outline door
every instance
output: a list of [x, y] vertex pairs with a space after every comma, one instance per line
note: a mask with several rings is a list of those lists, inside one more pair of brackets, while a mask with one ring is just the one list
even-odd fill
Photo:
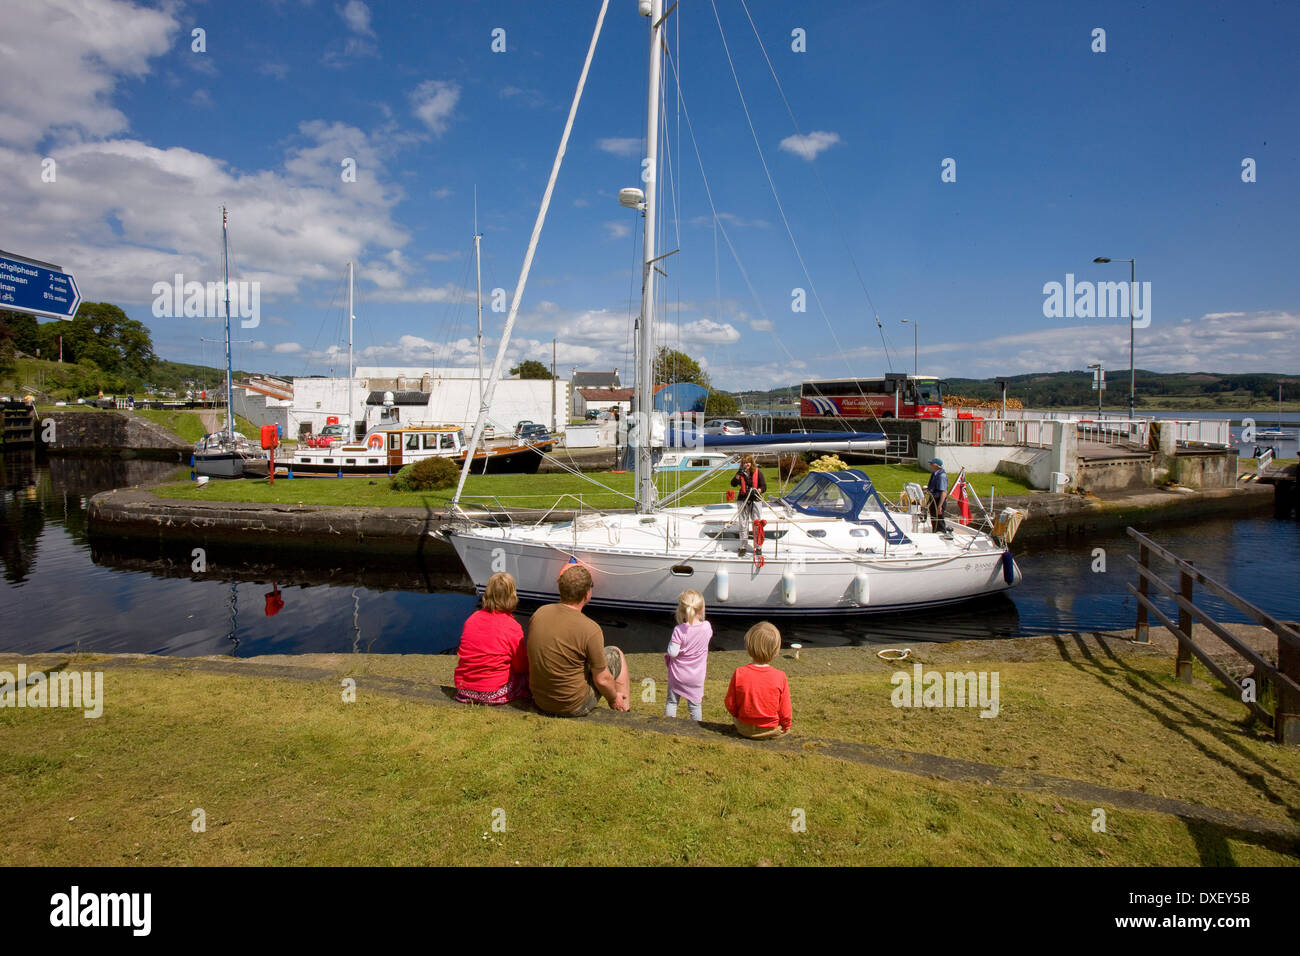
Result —
[[388, 466], [390, 471], [396, 470], [402, 468], [402, 433], [398, 432], [390, 432], [388, 435]]

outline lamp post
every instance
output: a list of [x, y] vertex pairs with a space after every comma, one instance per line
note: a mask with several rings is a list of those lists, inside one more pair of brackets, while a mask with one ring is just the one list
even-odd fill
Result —
[[1114, 259], [1107, 257], [1097, 257], [1092, 261], [1097, 264], [1107, 264], [1113, 262], [1128, 262], [1130, 266], [1130, 284], [1128, 297], [1130, 333], [1130, 393], [1129, 416], [1130, 421], [1134, 420], [1135, 410], [1135, 386], [1134, 351], [1133, 300], [1135, 289], [1135, 259]]
[[919, 355], [918, 345], [919, 329], [919, 322], [915, 320], [911, 320], [904, 318], [900, 324], [912, 324], [914, 332], [914, 378], [919, 377], [919, 363], [918, 359]]

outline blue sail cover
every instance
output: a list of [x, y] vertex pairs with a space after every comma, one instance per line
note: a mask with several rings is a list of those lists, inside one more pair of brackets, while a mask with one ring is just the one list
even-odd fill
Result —
[[703, 413], [707, 396], [707, 389], [694, 383], [671, 383], [655, 394], [653, 400], [653, 409], [667, 414]]
[[[910, 541], [893, 520], [868, 475], [859, 469], [848, 469], [837, 472], [810, 472], [788, 493], [781, 499], [798, 511], [812, 516], [840, 518], [876, 527], [891, 545]], [[878, 520], [859, 517], [871, 501], [882, 514], [888, 527], [882, 527]]]

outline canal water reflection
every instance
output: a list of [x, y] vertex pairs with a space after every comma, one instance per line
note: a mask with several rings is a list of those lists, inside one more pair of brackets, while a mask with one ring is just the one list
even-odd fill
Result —
[[[318, 553], [287, 558], [236, 549], [206, 549], [206, 568], [196, 569], [191, 543], [143, 546], [89, 538], [86, 529], [86, 502], [98, 491], [155, 480], [175, 472], [175, 464], [78, 458], [40, 460], [30, 453], [4, 456], [0, 512], [0, 650], [24, 652], [68, 651], [135, 652], [177, 655], [301, 653], [436, 653], [454, 651], [462, 624], [477, 602], [453, 553], [448, 550], [418, 560], [376, 560], [374, 556]], [[1025, 541], [1016, 548], [1025, 583], [1007, 595], [950, 609], [889, 616], [797, 621], [781, 624], [785, 640], [809, 646], [1009, 637], [1131, 627], [1136, 608], [1124, 585], [1135, 578], [1124, 556], [1136, 550], [1122, 532], [1066, 541]], [[1159, 525], [1150, 530], [1156, 539], [1282, 619], [1300, 618], [1300, 531], [1296, 521], [1256, 518]], [[608, 640], [634, 652], [663, 650], [673, 623], [667, 616], [592, 609]], [[749, 621], [715, 617], [715, 647], [740, 649]], [[1233, 609], [1206, 602], [1226, 620], [1242, 620]]]

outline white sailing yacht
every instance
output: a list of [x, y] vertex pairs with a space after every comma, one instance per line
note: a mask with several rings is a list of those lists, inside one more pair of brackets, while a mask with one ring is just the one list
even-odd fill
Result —
[[[889, 612], [947, 604], [1004, 591], [1021, 579], [1008, 545], [1018, 521], [1001, 522], [1001, 536], [954, 522], [951, 531], [939, 531], [915, 505], [903, 513], [890, 508], [862, 470], [809, 474], [786, 495], [761, 503], [757, 515], [744, 513], [737, 501], [691, 507], [672, 504], [717, 471], [708, 472], [659, 501], [654, 480], [654, 457], [665, 430], [652, 416], [655, 276], [662, 261], [656, 251], [657, 181], [651, 175], [644, 189], [622, 189], [619, 202], [643, 211], [643, 288], [636, 357], [636, 414], [641, 424], [629, 436], [635, 447], [635, 511], [628, 513], [584, 513], [557, 523], [516, 524], [459, 508], [464, 471], [452, 505], [464, 524], [444, 531], [480, 592], [493, 572], [510, 572], [522, 598], [555, 600], [558, 576], [568, 564], [582, 563], [595, 579], [592, 604], [658, 611], [674, 609], [684, 589], [702, 591], [711, 613], [780, 616]], [[539, 213], [473, 438], [478, 441], [587, 74], [607, 2], [596, 29]], [[638, 0], [639, 12], [650, 19], [646, 168], [657, 169], [664, 0]], [[753, 451], [820, 449], [873, 450], [884, 446], [882, 435], [740, 436]], [[707, 442], [708, 451], [720, 448], [721, 440]]]

